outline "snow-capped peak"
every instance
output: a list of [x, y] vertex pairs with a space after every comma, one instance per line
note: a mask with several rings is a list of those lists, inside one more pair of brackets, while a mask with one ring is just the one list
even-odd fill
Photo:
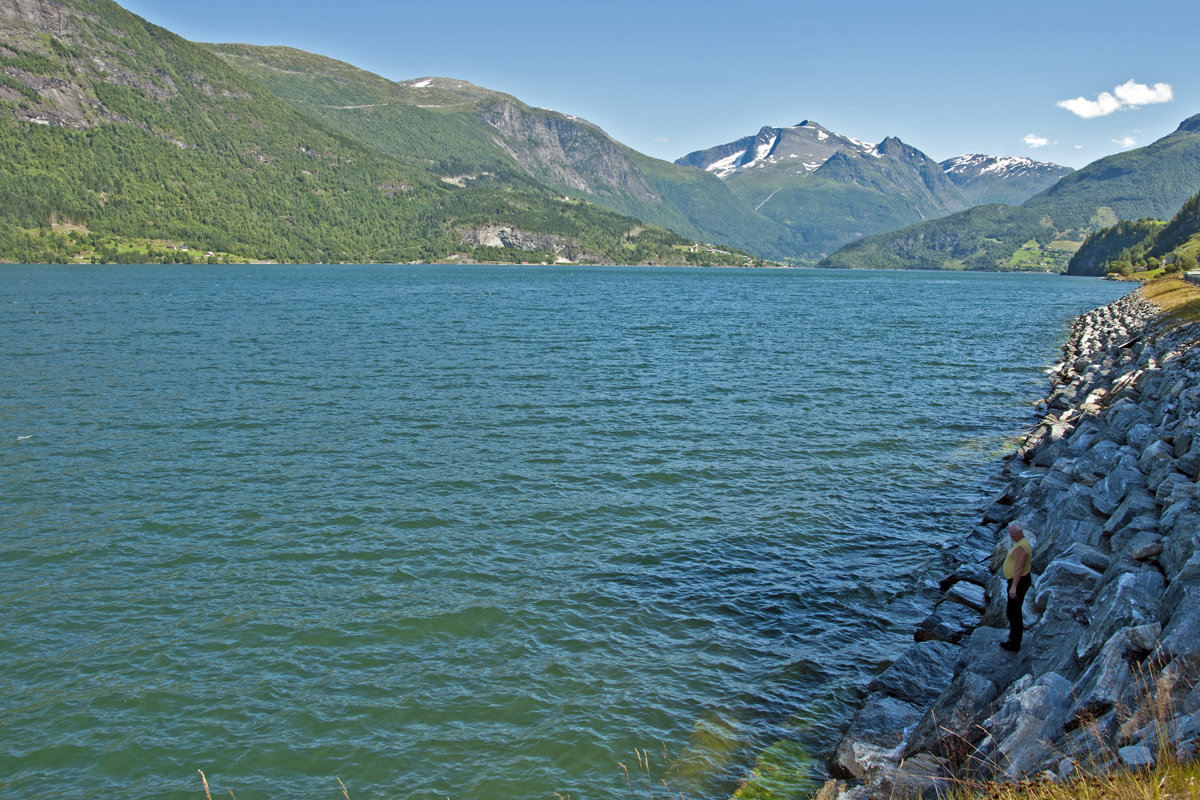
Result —
[[1039, 162], [1027, 157], [1001, 156], [992, 156], [980, 154], [969, 154], [946, 160], [942, 165], [946, 172], [953, 175], [960, 175], [971, 173], [978, 175], [990, 174], [1005, 177], [1021, 175], [1048, 169], [1060, 169], [1055, 165], [1043, 162]]

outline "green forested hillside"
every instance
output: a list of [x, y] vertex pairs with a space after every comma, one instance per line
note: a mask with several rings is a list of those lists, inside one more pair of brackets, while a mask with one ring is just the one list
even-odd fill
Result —
[[785, 227], [756, 213], [713, 176], [645, 156], [612, 140], [598, 126], [546, 109], [533, 109], [511, 96], [445, 77], [393, 82], [340, 61], [290, 48], [226, 44], [205, 45], [235, 68], [265, 86], [303, 114], [386, 154], [425, 166], [444, 179], [457, 181], [486, 172], [502, 184], [515, 176], [535, 182], [558, 194], [581, 200], [670, 229], [694, 239], [728, 243], [769, 257], [784, 258], [794, 253], [793, 238]]
[[1130, 220], [1145, 217], [1163, 219], [1171, 218], [1184, 202], [1200, 188], [1200, 113], [1182, 122], [1175, 131], [1147, 146], [1103, 158], [1067, 176], [1045, 191], [1025, 202], [1022, 207], [1048, 216], [1060, 231], [1087, 232], [1116, 220]]
[[1200, 191], [1186, 201], [1178, 212], [1166, 226], [1156, 237], [1154, 245], [1149, 252], [1149, 256], [1162, 256], [1169, 252], [1176, 250], [1188, 243], [1194, 242], [1197, 236], [1200, 236]]
[[742, 263], [743, 256], [722, 256], [593, 205], [566, 201], [521, 176], [479, 175], [458, 185], [440, 180], [416, 159], [392, 157], [299, 113], [257, 82], [232, 69], [213, 54], [131, 14], [109, 0], [65, 0], [53, 6], [24, 0], [0, 8], [0, 184], [0, 260], [64, 259], [79, 253], [105, 258], [116, 251], [131, 259], [143, 245], [151, 259], [169, 243], [243, 258], [288, 261], [379, 261], [438, 260], [449, 256], [496, 257], [494, 246], [464, 244], [464, 235], [488, 226], [523, 231], [526, 246], [510, 260], [560, 258], [625, 262], [635, 254], [657, 261], [715, 260]]
[[[898, 231], [870, 236], [845, 246], [822, 261], [821, 266], [844, 268], [988, 270], [1016, 270], [1029, 268], [1023, 259], [1013, 259], [1024, 248], [1041, 253], [1056, 241], [1057, 232], [1046, 220], [1022, 208], [995, 204], [977, 207], [940, 219], [909, 226]], [[1065, 268], [1069, 253], [1062, 253], [1057, 267]]]
[[1138, 270], [1153, 269], [1168, 261], [1172, 271], [1195, 268], [1197, 257], [1200, 253], [1200, 192], [1188, 199], [1169, 222], [1143, 218], [1137, 221], [1122, 220], [1114, 226], [1102, 229], [1090, 235], [1068, 265], [1068, 274], [1098, 276], [1113, 272], [1129, 275]]
[[1145, 259], [1146, 253], [1159, 233], [1166, 226], [1165, 222], [1144, 218], [1137, 221], [1122, 220], [1116, 225], [1098, 230], [1087, 237], [1068, 265], [1067, 273], [1074, 275], [1101, 276], [1106, 274], [1109, 263], [1117, 261], [1129, 264], [1129, 274], [1133, 272], [1133, 264]]

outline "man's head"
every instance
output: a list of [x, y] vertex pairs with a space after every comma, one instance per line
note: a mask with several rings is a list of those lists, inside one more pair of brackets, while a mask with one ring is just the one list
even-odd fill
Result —
[[1023, 527], [1020, 523], [1013, 521], [1008, 527], [1008, 533], [1012, 541], [1016, 542], [1024, 537], [1024, 531]]

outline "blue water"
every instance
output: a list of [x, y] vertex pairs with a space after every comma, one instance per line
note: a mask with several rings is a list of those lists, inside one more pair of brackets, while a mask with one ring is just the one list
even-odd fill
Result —
[[813, 775], [867, 679], [902, 649], [926, 608], [940, 548], [969, 529], [1007, 439], [1028, 421], [1073, 316], [1119, 297], [1127, 285], [1057, 276], [624, 268], [242, 267], [0, 267], [0, 796], [27, 799], [89, 796], [201, 798], [200, 769], [218, 796], [317, 798], [376, 798], [468, 798], [728, 796], [765, 746], [780, 740], [814, 756]]

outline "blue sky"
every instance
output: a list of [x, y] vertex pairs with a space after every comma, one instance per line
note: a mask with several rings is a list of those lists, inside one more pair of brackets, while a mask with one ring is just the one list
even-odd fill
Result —
[[936, 0], [878, 3], [812, 2], [756, 3], [608, 0], [602, 3], [457, 0], [424, 2], [277, 0], [118, 0], [126, 8], [191, 40], [288, 45], [340, 59], [394, 80], [438, 75], [458, 78], [514, 95], [526, 103], [584, 117], [635, 149], [667, 160], [756, 132], [762, 125], [783, 126], [811, 119], [838, 133], [872, 142], [894, 135], [939, 160], [966, 153], [1027, 156], [1075, 167], [1129, 147], [1145, 145], [1175, 129], [1180, 121], [1200, 112], [1200, 4], [1192, 0], [978, 3]]

